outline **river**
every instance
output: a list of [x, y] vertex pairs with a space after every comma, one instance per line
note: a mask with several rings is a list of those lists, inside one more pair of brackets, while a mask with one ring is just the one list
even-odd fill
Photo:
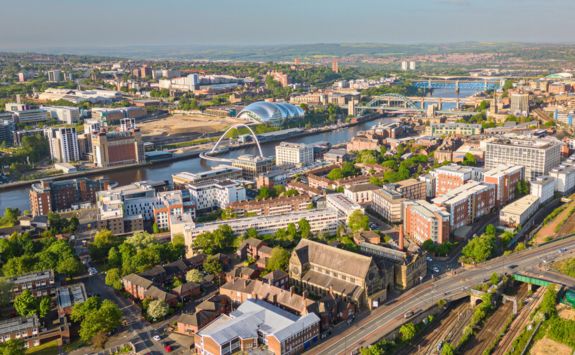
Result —
[[[173, 174], [185, 171], [193, 172], [209, 170], [211, 166], [218, 165], [219, 163], [205, 161], [198, 158], [191, 158], [191, 159], [169, 163], [161, 164], [156, 164], [152, 166], [110, 173], [99, 176], [91, 177], [94, 179], [105, 177], [117, 182], [121, 185], [125, 185], [133, 182], [147, 180], [155, 181], [160, 180], [170, 180]], [[315, 143], [325, 141], [334, 145], [346, 142], [356, 135], [358, 131], [365, 130], [378, 124], [384, 122], [390, 122], [390, 119], [379, 119], [374, 121], [365, 122], [352, 127], [339, 129], [334, 131], [326, 132], [293, 139], [287, 139], [287, 141], [299, 143]], [[17, 189], [0, 192], [0, 214], [8, 207], [23, 210], [29, 209], [28, 187], [22, 187]], [[231, 158], [246, 154], [256, 154], [256, 147], [253, 146], [248, 148], [231, 151], [221, 156]], [[270, 156], [275, 155], [275, 146], [280, 142], [270, 142], [262, 144], [262, 149], [265, 156]], [[434, 90], [433, 97], [439, 97], [452, 98], [457, 96], [453, 90], [445, 89], [440, 90]], [[460, 97], [465, 97], [470, 96], [476, 93], [475, 91], [465, 90], [460, 91]]]

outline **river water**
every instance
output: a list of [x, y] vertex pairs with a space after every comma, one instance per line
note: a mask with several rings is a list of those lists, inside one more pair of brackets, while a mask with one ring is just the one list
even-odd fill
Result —
[[[191, 159], [162, 164], [156, 164], [152, 166], [110, 173], [99, 176], [91, 177], [94, 179], [105, 177], [117, 182], [121, 185], [125, 185], [134, 182], [148, 180], [152, 181], [163, 180], [170, 180], [173, 174], [185, 171], [194, 172], [209, 170], [211, 166], [217, 165], [221, 163], [203, 161], [199, 158], [191, 158]], [[335, 131], [326, 132], [293, 139], [286, 139], [286, 141], [301, 143], [309, 143], [328, 142], [334, 145], [349, 141], [359, 131], [365, 130], [380, 123], [386, 122], [390, 122], [390, 119], [380, 119], [372, 121], [365, 122], [352, 127], [339, 129]], [[0, 192], [0, 214], [8, 207], [23, 210], [29, 209], [28, 187], [22, 187], [17, 189]], [[244, 149], [234, 150], [222, 155], [222, 157], [232, 158], [245, 154], [256, 154], [257, 147], [253, 146]], [[262, 144], [262, 150], [265, 156], [270, 156], [275, 155], [275, 146], [280, 142], [270, 142]], [[433, 97], [456, 97], [455, 91], [446, 89], [444, 90], [434, 90]], [[470, 91], [461, 91], [460, 97], [472, 96], [476, 92]]]

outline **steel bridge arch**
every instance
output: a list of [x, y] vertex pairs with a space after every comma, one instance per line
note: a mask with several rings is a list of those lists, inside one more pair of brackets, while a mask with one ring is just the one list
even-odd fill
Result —
[[[254, 131], [248, 125], [241, 123], [235, 124], [231, 126], [225, 131], [212, 148], [209, 152], [205, 154], [203, 153], [199, 156], [205, 159], [210, 160], [207, 156], [211, 153], [214, 153], [221, 142], [225, 137], [232, 129], [236, 129], [240, 127], [244, 127], [248, 129], [252, 137], [256, 143], [260, 157], [264, 159], [264, 156], [261, 148], [260, 143]], [[210, 157], [211, 159], [216, 160], [223, 160], [225, 159], [219, 158]]]
[[366, 110], [372, 109], [376, 109], [382, 106], [379, 103], [383, 101], [387, 102], [390, 101], [399, 102], [403, 102], [406, 106], [406, 108], [417, 110], [420, 110], [413, 101], [404, 95], [391, 93], [389, 94], [381, 95], [373, 97], [361, 110], [359, 113], [360, 116], [364, 114]]

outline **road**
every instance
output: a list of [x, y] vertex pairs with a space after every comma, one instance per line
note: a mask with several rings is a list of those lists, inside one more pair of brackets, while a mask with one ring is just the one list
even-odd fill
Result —
[[[348, 354], [363, 346], [368, 346], [398, 327], [408, 320], [403, 317], [406, 312], [428, 309], [441, 299], [451, 300], [460, 298], [466, 295], [468, 289], [487, 280], [494, 272], [500, 274], [526, 271], [541, 263], [544, 259], [550, 261], [558, 257], [562, 257], [573, 252], [575, 245], [575, 236], [570, 237], [506, 256], [495, 258], [470, 269], [458, 269], [455, 274], [438, 278], [433, 281], [426, 282], [405, 293], [393, 304], [376, 309], [367, 317], [357, 322], [339, 335], [329, 339], [310, 350], [308, 354]], [[562, 254], [557, 253], [560, 248], [567, 248], [566, 252]], [[507, 267], [514, 264], [512, 269]]]

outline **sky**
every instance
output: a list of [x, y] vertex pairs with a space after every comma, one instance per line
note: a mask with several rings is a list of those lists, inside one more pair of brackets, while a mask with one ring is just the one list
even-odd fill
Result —
[[16, 0], [0, 0], [0, 50], [21, 49], [29, 50], [47, 48], [115, 47], [157, 45], [243, 45], [333, 43], [443, 43], [464, 41], [574, 42], [575, 24], [575, 0], [282, 0]]

